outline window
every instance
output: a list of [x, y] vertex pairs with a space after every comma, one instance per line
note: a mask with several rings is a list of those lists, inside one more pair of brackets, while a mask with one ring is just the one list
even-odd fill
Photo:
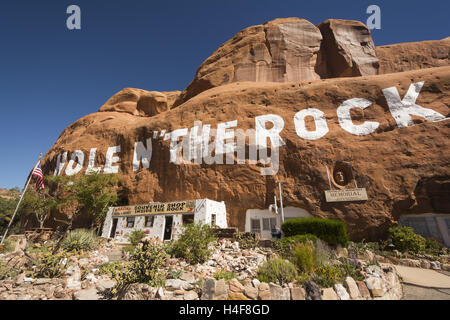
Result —
[[135, 221], [135, 217], [127, 217], [127, 228], [133, 228], [134, 226]]
[[153, 227], [154, 222], [154, 218], [156, 217], [152, 216], [146, 216], [145, 219], [145, 227]]
[[211, 226], [214, 227], [216, 226], [216, 214], [212, 214], [211, 221]]
[[277, 219], [275, 218], [263, 218], [263, 230], [268, 231], [272, 230], [276, 225], [277, 223]]
[[194, 215], [192, 214], [183, 214], [182, 217], [182, 224], [185, 225], [189, 224], [194, 223]]
[[261, 226], [260, 219], [252, 219], [250, 220], [251, 228], [251, 232], [256, 233], [260, 233], [261, 231]]

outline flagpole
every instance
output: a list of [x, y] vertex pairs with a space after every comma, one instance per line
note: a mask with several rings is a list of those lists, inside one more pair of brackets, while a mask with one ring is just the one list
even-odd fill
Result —
[[39, 158], [29, 176], [24, 189], [22, 193], [18, 203], [11, 219], [0, 242], [0, 246], [3, 243], [6, 238], [7, 233], [10, 227], [19, 208], [21, 202], [33, 175], [32, 173], [39, 163], [41, 158], [42, 158], [42, 153], [40, 153]]

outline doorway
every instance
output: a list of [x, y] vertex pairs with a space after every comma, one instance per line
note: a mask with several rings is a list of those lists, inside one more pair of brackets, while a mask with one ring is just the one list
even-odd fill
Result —
[[167, 216], [166, 215], [165, 220], [164, 236], [163, 240], [171, 240], [172, 236], [172, 231], [173, 217], [171, 216]]
[[111, 229], [110, 238], [114, 238], [116, 233], [116, 231], [118, 220], [119, 219], [115, 218], [114, 217], [112, 227]]

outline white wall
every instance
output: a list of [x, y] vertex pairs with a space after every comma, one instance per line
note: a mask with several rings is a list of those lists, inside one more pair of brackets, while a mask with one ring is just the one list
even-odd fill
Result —
[[[261, 228], [261, 239], [271, 239], [272, 237], [271, 230], [263, 230], [263, 223], [262, 218], [276, 218], [278, 226], [281, 227], [281, 208], [278, 208], [279, 213], [275, 214], [267, 209], [248, 209], [246, 212], [245, 232], [251, 232], [251, 228], [250, 219], [259, 219]], [[309, 217], [313, 216], [309, 212], [304, 209], [295, 207], [284, 207], [284, 213], [285, 221], [290, 218]]]

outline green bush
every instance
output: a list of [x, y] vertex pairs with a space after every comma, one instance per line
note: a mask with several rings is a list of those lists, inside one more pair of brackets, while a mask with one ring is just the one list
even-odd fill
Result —
[[343, 246], [347, 246], [349, 242], [346, 226], [344, 222], [336, 220], [317, 218], [298, 218], [285, 221], [282, 225], [283, 234], [288, 237], [298, 235], [312, 234], [332, 245], [340, 244]]
[[440, 255], [442, 252], [443, 246], [439, 242], [432, 238], [426, 238], [426, 245], [425, 243], [426, 248], [426, 252], [433, 255]]
[[91, 250], [97, 246], [98, 242], [97, 236], [91, 231], [86, 229], [75, 229], [69, 233], [63, 241], [62, 248], [68, 251]]
[[404, 226], [394, 226], [389, 229], [390, 237], [391, 235], [392, 243], [396, 249], [402, 252], [420, 253], [425, 251], [426, 247], [426, 239], [419, 235], [413, 232], [413, 228]]
[[257, 273], [259, 280], [263, 282], [273, 282], [282, 285], [282, 284], [291, 282], [297, 278], [298, 274], [297, 270], [294, 264], [287, 260], [277, 257], [268, 260], [259, 267]]
[[223, 279], [226, 281], [230, 280], [234, 278], [237, 278], [237, 276], [234, 272], [230, 271], [220, 270], [214, 274], [214, 278], [217, 280]]
[[315, 248], [309, 242], [304, 244], [298, 244], [293, 251], [293, 259], [295, 264], [299, 270], [303, 273], [309, 274], [314, 271], [315, 263]]
[[212, 255], [212, 251], [209, 247], [211, 243], [216, 241], [217, 239], [215, 235], [214, 230], [211, 226], [204, 224], [196, 224], [192, 223], [187, 225], [178, 239], [169, 245], [168, 250], [170, 254], [176, 257], [184, 258], [188, 263], [192, 264], [203, 263]]
[[234, 239], [239, 242], [239, 247], [243, 249], [252, 249], [256, 248], [259, 244], [259, 239], [257, 239], [254, 235], [237, 231], [235, 235], [234, 234]]
[[138, 244], [131, 256], [131, 261], [122, 271], [118, 271], [114, 278], [117, 283], [112, 293], [116, 293], [119, 289], [128, 284], [135, 283], [146, 283], [154, 287], [164, 287], [165, 280], [167, 275], [165, 268], [165, 262], [167, 255], [163, 247], [156, 242], [150, 241]]
[[133, 246], [135, 246], [140, 243], [142, 239], [146, 236], [145, 232], [141, 230], [134, 230], [128, 237], [128, 239]]

